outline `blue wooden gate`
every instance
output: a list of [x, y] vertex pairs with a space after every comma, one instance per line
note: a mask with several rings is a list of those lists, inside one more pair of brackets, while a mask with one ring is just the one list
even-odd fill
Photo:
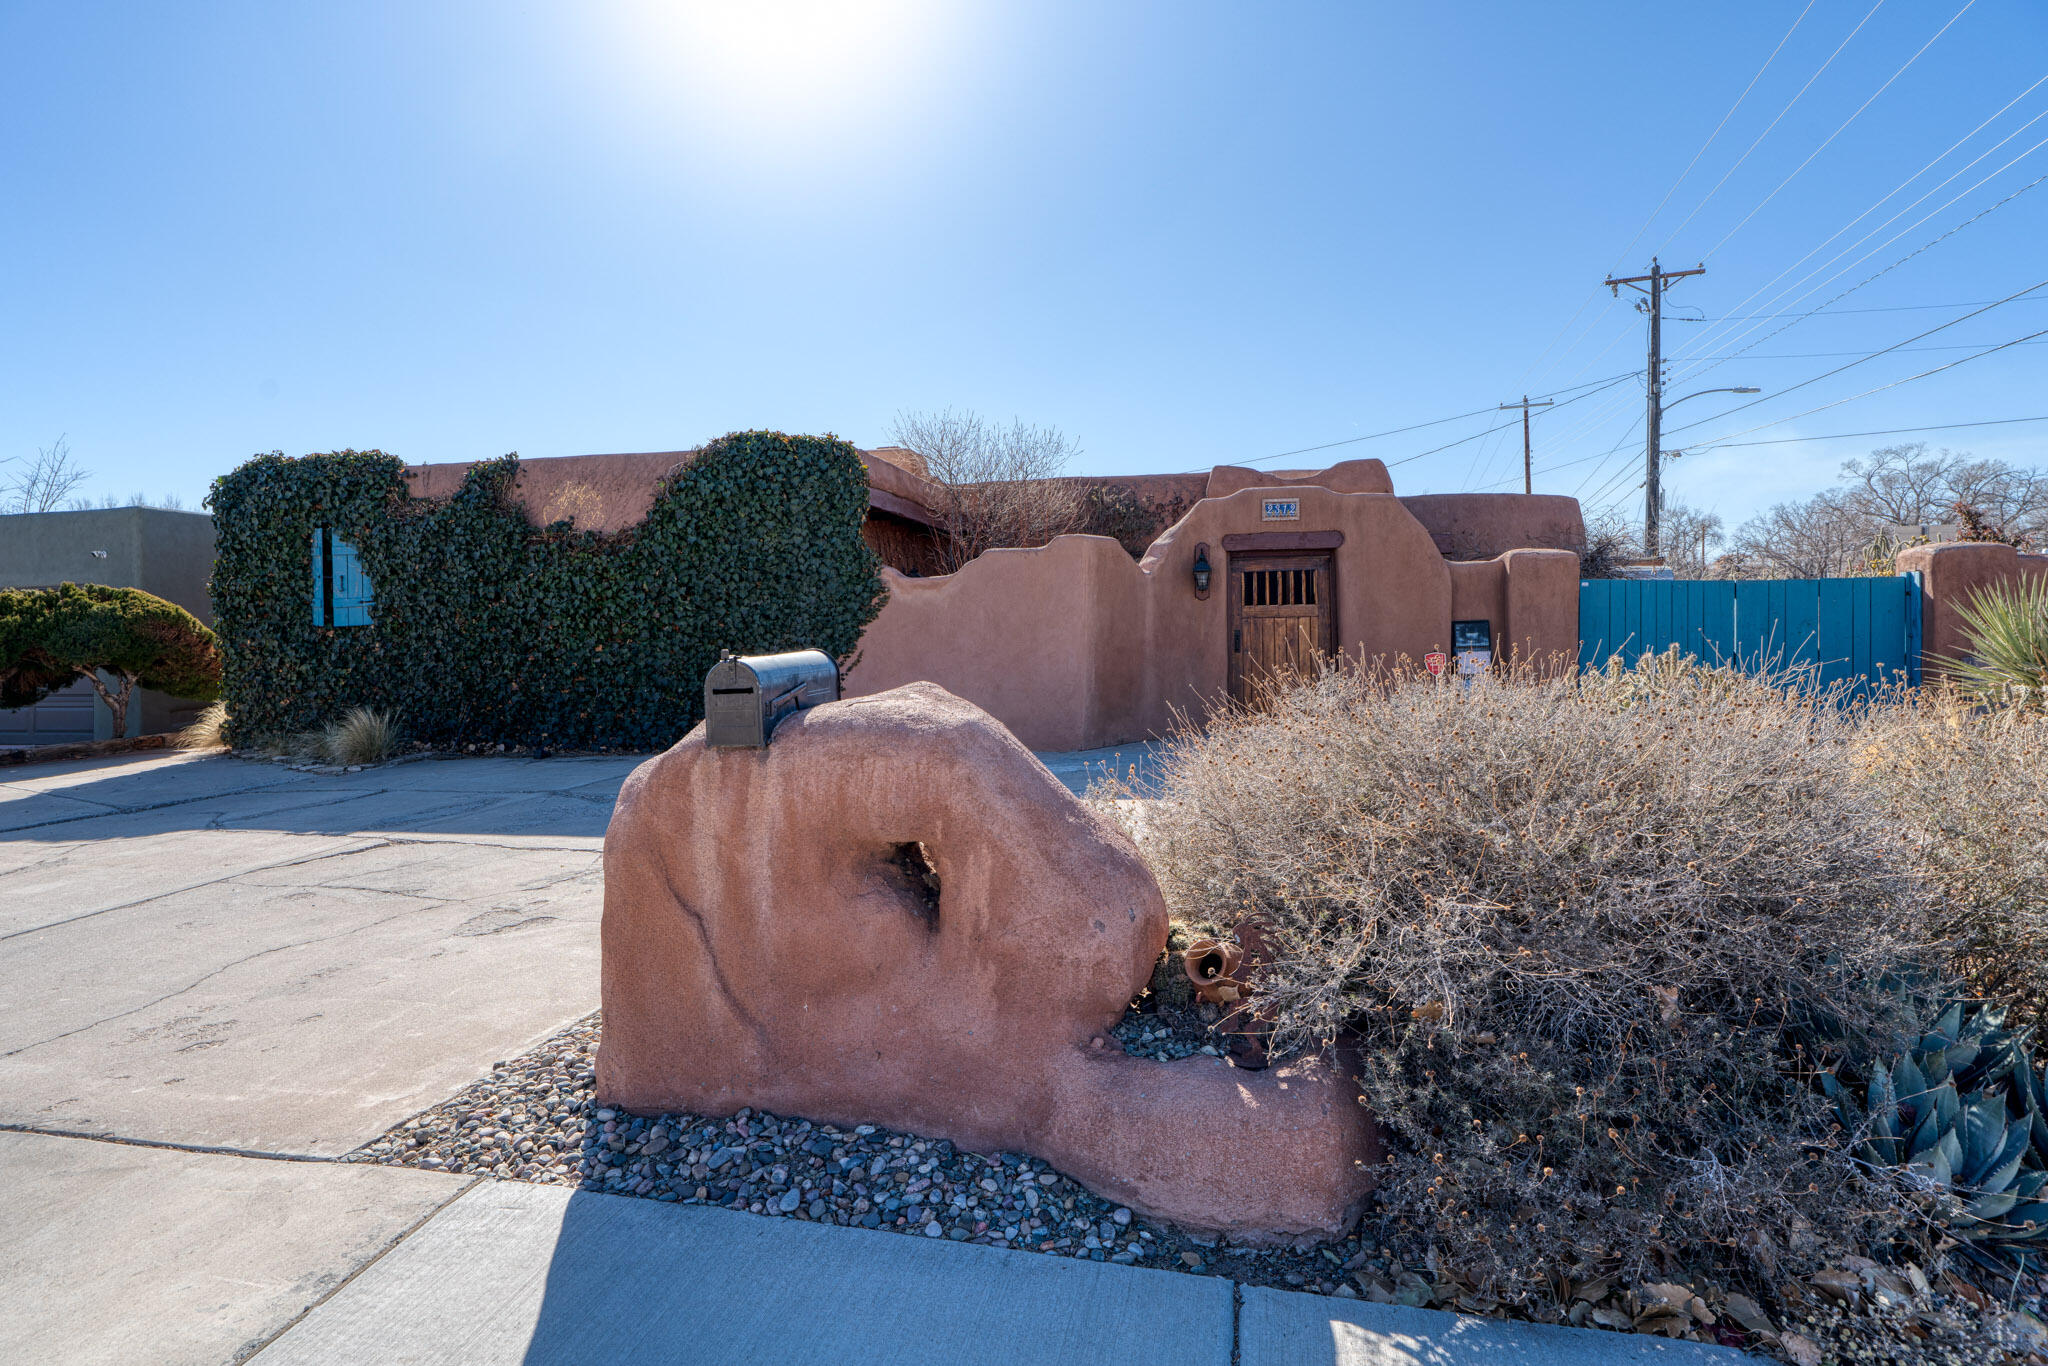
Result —
[[1709, 664], [1732, 663], [1751, 672], [1817, 665], [1819, 683], [1920, 683], [1921, 632], [1919, 574], [1890, 577], [1734, 581], [1582, 580], [1580, 591], [1580, 667], [1599, 667], [1616, 655], [1631, 666], [1644, 654], [1676, 648]]

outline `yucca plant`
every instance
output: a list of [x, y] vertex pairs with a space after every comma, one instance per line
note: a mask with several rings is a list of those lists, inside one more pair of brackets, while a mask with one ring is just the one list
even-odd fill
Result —
[[1858, 1083], [1824, 1071], [1820, 1080], [1846, 1130], [1856, 1137], [1856, 1155], [1873, 1169], [1890, 1171], [1931, 1198], [1934, 1213], [1959, 1240], [1999, 1251], [2048, 1251], [2048, 1098], [2027, 1049], [2024, 1032], [2006, 1029], [2002, 1007], [1982, 1007], [1968, 1014], [1956, 1003], [1906, 1052]]
[[1968, 640], [1968, 659], [1944, 661], [1952, 681], [1960, 690], [1985, 706], [2048, 708], [2048, 577], [2034, 581], [1996, 585], [1975, 593], [1958, 611]]

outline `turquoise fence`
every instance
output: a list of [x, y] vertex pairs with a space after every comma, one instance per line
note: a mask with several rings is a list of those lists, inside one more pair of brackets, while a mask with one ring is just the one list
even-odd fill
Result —
[[1645, 653], [1661, 653], [1674, 647], [1709, 664], [1733, 663], [1750, 671], [1816, 666], [1820, 683], [1919, 683], [1921, 646], [1920, 579], [1916, 572], [1892, 577], [1733, 581], [1581, 580], [1579, 665], [1596, 668], [1615, 655], [1631, 665]]

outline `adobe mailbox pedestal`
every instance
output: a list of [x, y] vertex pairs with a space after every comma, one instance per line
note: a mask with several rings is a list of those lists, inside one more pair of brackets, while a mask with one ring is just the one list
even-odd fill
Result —
[[1319, 1059], [1252, 1073], [1201, 1056], [1166, 1063], [1124, 1056], [1106, 1033], [1145, 983], [1166, 938], [1167, 914], [1153, 879], [1126, 839], [1066, 790], [992, 717], [930, 683], [796, 710], [780, 721], [767, 748], [710, 748], [701, 727], [626, 780], [606, 837], [599, 1098], [639, 1114], [682, 1111], [722, 1117], [746, 1106], [843, 1125], [871, 1122], [947, 1139], [973, 1151], [1021, 1151], [1044, 1159], [1106, 1197], [1183, 1226], [1271, 1242], [1333, 1236], [1350, 1227], [1369, 1189], [1377, 1133], [1350, 1083]]

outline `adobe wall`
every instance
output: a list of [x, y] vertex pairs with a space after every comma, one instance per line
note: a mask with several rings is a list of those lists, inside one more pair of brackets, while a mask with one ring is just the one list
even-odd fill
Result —
[[[1448, 648], [1452, 619], [1487, 619], [1502, 656], [1577, 658], [1577, 557], [1568, 551], [1525, 550], [1475, 565], [1446, 562], [1421, 522], [1391, 493], [1346, 493], [1298, 483], [1278, 487], [1299, 501], [1299, 518], [1265, 522], [1262, 504], [1277, 486], [1249, 487], [1200, 501], [1134, 564], [1113, 539], [1064, 536], [1042, 548], [989, 551], [950, 576], [919, 579], [884, 571], [891, 598], [864, 636], [845, 694], [866, 695], [927, 679], [991, 712], [1033, 749], [1072, 750], [1120, 744], [1169, 731], [1176, 709], [1201, 719], [1227, 692], [1229, 537], [1337, 533], [1343, 540], [1334, 550], [1335, 639], [1352, 664], [1386, 665]], [[1192, 565], [1204, 545], [1214, 574], [1206, 600], [1195, 595]]]
[[1459, 493], [1404, 496], [1401, 501], [1429, 532], [1439, 551], [1452, 559], [1486, 559], [1520, 547], [1578, 551], [1585, 545], [1584, 521], [1578, 500], [1569, 496], [1498, 493]]
[[1959, 542], [1913, 547], [1900, 551], [1895, 561], [1899, 573], [1918, 571], [1922, 577], [1922, 658], [1924, 670], [1937, 671], [1945, 660], [1965, 658], [1969, 648], [1959, 609], [1967, 605], [1975, 593], [1999, 585], [2048, 583], [2048, 556], [2019, 554], [2013, 546], [1995, 543]]
[[890, 600], [863, 635], [844, 693], [861, 697], [920, 680], [932, 682], [998, 716], [1031, 749], [1073, 750], [1120, 742], [1141, 733], [1142, 666], [1147, 578], [1115, 539], [1093, 536], [1062, 536], [1041, 549], [991, 549], [950, 575], [918, 578], [883, 569]]

